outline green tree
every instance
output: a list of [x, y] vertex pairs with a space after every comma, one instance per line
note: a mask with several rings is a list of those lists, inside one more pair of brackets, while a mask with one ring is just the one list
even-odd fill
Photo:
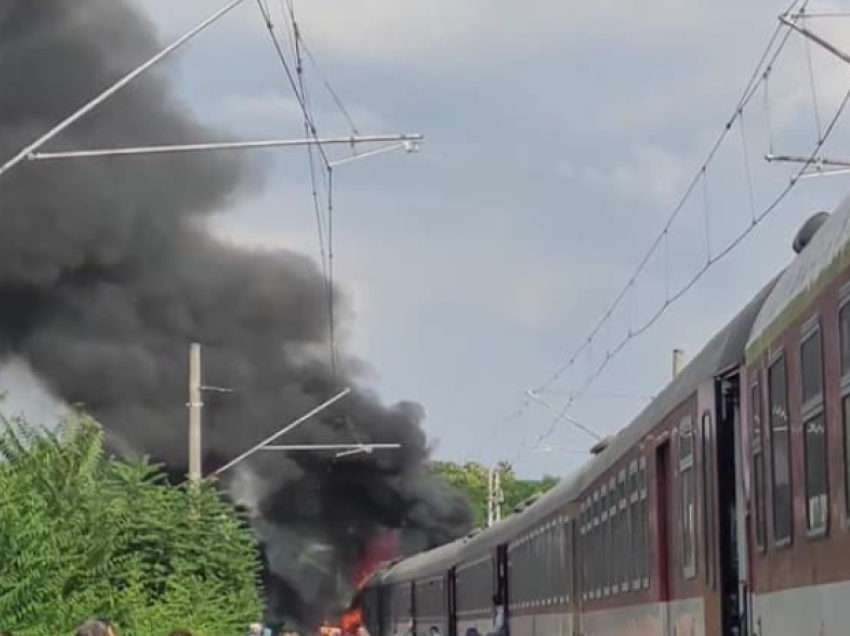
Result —
[[[431, 470], [452, 487], [466, 496], [473, 508], [475, 527], [482, 527], [486, 524], [487, 514], [487, 497], [488, 467], [476, 462], [469, 462], [462, 464], [451, 462], [432, 462]], [[556, 485], [559, 480], [555, 477], [547, 476], [539, 480], [518, 479], [511, 464], [507, 462], [500, 462], [496, 467], [500, 474], [504, 499], [501, 506], [502, 518], [509, 516], [517, 505], [535, 495], [544, 493]]]
[[179, 626], [205, 636], [224, 636], [238, 633], [261, 613], [259, 582], [259, 549], [253, 534], [213, 486], [169, 486], [162, 470], [143, 459], [125, 461], [104, 457], [101, 428], [88, 417], [76, 413], [53, 432], [37, 430], [21, 420], [0, 420], [0, 554], [4, 563], [0, 577], [0, 626], [25, 636], [60, 636], [72, 633], [79, 623], [94, 616], [109, 616], [126, 636], [160, 636]]

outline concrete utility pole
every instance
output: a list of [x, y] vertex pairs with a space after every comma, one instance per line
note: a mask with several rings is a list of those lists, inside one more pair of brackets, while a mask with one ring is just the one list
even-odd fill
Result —
[[501, 520], [501, 505], [503, 498], [501, 487], [501, 473], [495, 468], [488, 469], [488, 485], [487, 508], [487, 526], [489, 527]]
[[201, 413], [203, 405], [202, 398], [201, 344], [194, 343], [190, 346], [189, 367], [189, 400], [188, 404], [189, 416], [189, 481], [197, 484], [202, 478], [202, 428]]

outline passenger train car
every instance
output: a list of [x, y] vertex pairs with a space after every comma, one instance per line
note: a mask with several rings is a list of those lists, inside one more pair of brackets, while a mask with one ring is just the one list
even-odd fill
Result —
[[850, 632], [850, 198], [831, 215], [818, 214], [805, 224], [795, 240], [796, 259], [745, 306], [632, 422], [595, 451], [591, 461], [544, 496], [491, 528], [399, 563], [370, 581], [363, 594], [366, 621], [374, 636], [425, 636], [433, 625], [445, 636], [461, 636], [473, 626], [483, 635], [498, 631], [510, 636], [844, 636]]

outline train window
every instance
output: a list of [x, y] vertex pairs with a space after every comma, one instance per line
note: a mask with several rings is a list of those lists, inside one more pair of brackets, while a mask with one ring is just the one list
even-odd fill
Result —
[[600, 501], [600, 542], [602, 593], [604, 596], [608, 596], [610, 592], [609, 568], [610, 560], [609, 531], [609, 495], [607, 485], [603, 485]]
[[826, 434], [823, 411], [805, 422], [806, 482], [807, 516], [808, 529], [812, 533], [823, 533], [827, 531], [828, 523], [828, 484]]
[[589, 522], [589, 499], [583, 506], [582, 535], [582, 596], [584, 600], [588, 600], [588, 593], [591, 587], [591, 583], [589, 574], [590, 570], [590, 556], [592, 547], [590, 543], [590, 538], [589, 533], [590, 529]]
[[617, 581], [620, 586], [621, 592], [626, 592], [629, 587], [629, 583], [630, 573], [628, 569], [626, 556], [628, 552], [628, 548], [626, 544], [627, 536], [627, 517], [628, 505], [626, 489], [626, 471], [622, 469], [618, 476], [617, 491], [617, 537], [616, 545]]
[[713, 449], [712, 440], [713, 434], [711, 412], [704, 412], [702, 416], [701, 434], [702, 446], [701, 452], [702, 468], [703, 526], [704, 558], [705, 570], [705, 584], [712, 587], [714, 570], [712, 549], [713, 545], [714, 491]]
[[787, 374], [784, 354], [782, 354], [770, 365], [768, 377], [770, 412], [772, 481], [773, 491], [772, 503], [773, 539], [776, 544], [786, 544], [792, 542], [793, 524], [793, 508], [790, 461], [791, 456], [789, 422], [787, 403]]
[[[587, 526], [587, 502], [582, 503], [580, 518], [580, 528], [581, 562], [580, 569], [581, 577], [580, 581], [582, 596], [582, 600], [587, 600], [588, 578], [588, 561], [589, 553], [586, 530]], [[580, 554], [577, 550], [575, 554]]]
[[593, 597], [599, 598], [601, 590], [601, 545], [599, 541], [600, 533], [600, 516], [599, 493], [598, 491], [594, 494], [593, 509], [593, 524], [592, 537], [594, 561], [591, 569]]
[[685, 578], [693, 578], [696, 573], [695, 545], [696, 539], [695, 510], [694, 446], [692, 423], [691, 417], [687, 416], [681, 421], [679, 429], [680, 471], [680, 486], [682, 545], [682, 565]]
[[763, 436], [762, 425], [762, 396], [760, 384], [757, 380], [751, 388], [750, 410], [752, 421], [752, 440], [754, 500], [753, 501], [754, 509], [756, 544], [760, 552], [764, 552], [766, 548], [765, 482], [764, 473], [764, 459], [762, 443]]
[[802, 401], [804, 410], [812, 406], [813, 402], [823, 401], [823, 375], [821, 330], [817, 328], [801, 343], [800, 354], [802, 389]]
[[821, 331], [818, 327], [803, 340], [800, 349], [800, 362], [802, 385], [802, 417], [804, 433], [805, 459], [805, 488], [807, 505], [806, 509], [807, 527], [810, 534], [824, 534], [828, 529], [828, 485], [827, 442], [824, 410], [823, 405], [823, 371]]

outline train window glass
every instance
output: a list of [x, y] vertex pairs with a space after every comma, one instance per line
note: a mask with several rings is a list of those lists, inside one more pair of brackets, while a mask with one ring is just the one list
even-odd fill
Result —
[[646, 460], [644, 456], [640, 461], [639, 475], [641, 506], [641, 557], [642, 559], [641, 570], [643, 586], [647, 590], [650, 586], [650, 566], [652, 549], [649, 532], [649, 520], [647, 494], [646, 465]]
[[616, 502], [618, 510], [617, 517], [617, 538], [616, 561], [618, 565], [618, 581], [622, 593], [628, 591], [630, 574], [627, 564], [627, 558], [628, 548], [626, 544], [627, 536], [627, 518], [628, 502], [626, 488], [626, 472], [624, 468], [619, 474], [617, 488], [617, 500]]
[[713, 545], [714, 489], [713, 446], [712, 441], [713, 433], [711, 412], [705, 412], [702, 416], [701, 434], [702, 444], [701, 455], [702, 467], [703, 527], [704, 559], [705, 582], [708, 587], [713, 585], [714, 566], [712, 549]]
[[756, 544], [760, 552], [764, 552], [766, 548], [765, 482], [764, 473], [764, 468], [762, 416], [762, 397], [760, 384], [757, 380], [752, 387], [750, 397], [750, 404], [752, 439], [754, 497], [753, 502], [754, 509]]
[[806, 511], [807, 527], [810, 534], [822, 534], [827, 531], [828, 521], [828, 474], [826, 446], [827, 442], [823, 406], [823, 372], [821, 331], [818, 327], [803, 340], [800, 349], [800, 361], [802, 388], [802, 417], [804, 434]]
[[791, 543], [793, 528], [793, 508], [790, 461], [790, 437], [787, 401], [787, 374], [784, 354], [780, 355], [778, 359], [770, 365], [768, 375], [771, 439], [772, 499], [773, 539], [776, 544]]
[[594, 559], [591, 571], [592, 581], [592, 587], [594, 598], [598, 598], [601, 590], [601, 545], [599, 541], [600, 533], [600, 520], [599, 513], [600, 509], [599, 502], [599, 492], [594, 493], [593, 512], [593, 521], [592, 538]]
[[850, 376], [850, 302], [846, 302], [842, 307], [839, 314], [840, 334], [841, 360], [842, 377]]
[[637, 461], [633, 461], [629, 468], [629, 501], [627, 521], [627, 535], [629, 544], [626, 551], [625, 560], [628, 573], [632, 588], [636, 590], [639, 588], [638, 559], [637, 526], [637, 509], [639, 500], [638, 481], [637, 474], [638, 470], [637, 465]]
[[603, 486], [602, 493], [600, 500], [600, 553], [602, 561], [601, 567], [602, 591], [603, 596], [607, 596], [610, 592], [609, 567], [610, 559], [609, 532], [609, 507], [608, 503], [609, 497], [607, 485]]
[[[586, 526], [587, 528], [587, 512], [586, 514], [587, 503], [585, 502], [581, 506], [580, 523], [580, 528], [581, 562], [580, 567], [581, 577], [580, 581], [582, 596], [582, 600], [587, 600], [588, 578], [588, 569], [589, 547], [587, 541]], [[580, 552], [576, 551], [577, 555]]]
[[801, 345], [800, 352], [802, 391], [803, 410], [811, 406], [812, 402], [822, 400], [823, 384], [822, 345], [820, 329], [816, 329], [813, 333], [807, 336]]
[[602, 582], [602, 596], [608, 596], [610, 592], [609, 567], [610, 561], [610, 550], [608, 536], [609, 530], [608, 501], [609, 497], [607, 487], [608, 486], [604, 486], [600, 502], [600, 552], [602, 560], [601, 576]]
[[589, 539], [589, 519], [588, 508], [589, 502], [585, 502], [583, 518], [582, 537], [582, 595], [584, 600], [587, 600], [589, 590], [591, 585], [589, 576], [590, 564], [591, 545]]
[[696, 540], [695, 509], [694, 448], [693, 434], [691, 417], [687, 416], [681, 421], [679, 429], [680, 469], [680, 517], [682, 536], [682, 565], [685, 578], [692, 578], [696, 574], [695, 544]]
[[828, 523], [828, 487], [826, 435], [823, 410], [819, 414], [807, 420], [804, 425], [805, 439], [807, 519], [809, 533], [821, 534], [827, 531]]

